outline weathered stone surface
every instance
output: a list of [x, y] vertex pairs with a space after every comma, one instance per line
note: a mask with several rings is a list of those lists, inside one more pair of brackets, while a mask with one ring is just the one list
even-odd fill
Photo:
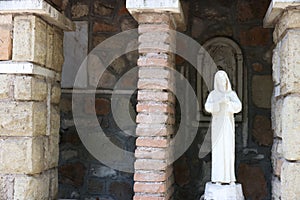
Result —
[[14, 98], [18, 100], [31, 100], [42, 101], [46, 99], [47, 93], [47, 85], [45, 81], [45, 80], [32, 77], [33, 76], [18, 76], [15, 78], [14, 85]]
[[272, 111], [271, 109], [272, 128], [274, 132], [274, 137], [277, 137], [282, 138], [282, 117], [281, 119], [282, 114], [282, 110], [283, 100], [281, 98], [275, 99], [273, 96], [272, 101]]
[[280, 200], [281, 198], [281, 184], [280, 180], [276, 177], [272, 177], [272, 199], [276, 200]]
[[30, 102], [0, 102], [0, 116], [1, 120], [0, 125], [0, 136], [31, 136], [46, 135], [46, 106], [44, 103]]
[[9, 138], [0, 140], [0, 161], [1, 159], [0, 168], [0, 172], [3, 173], [31, 174], [40, 173], [43, 169], [43, 151], [44, 153], [43, 146], [43, 138], [17, 138]]
[[57, 136], [48, 136], [50, 137], [46, 137], [44, 143], [44, 151], [45, 149], [44, 156], [44, 163], [45, 169], [50, 169], [58, 166], [59, 150], [59, 137]]
[[57, 136], [59, 135], [60, 121], [60, 115], [59, 108], [56, 106], [51, 106], [50, 113], [50, 133], [46, 133], [48, 134], [46, 135]]
[[294, 41], [296, 41], [300, 40], [300, 30], [288, 30], [285, 36], [282, 40], [281, 44], [281, 48], [279, 49], [280, 55], [280, 91], [281, 95], [284, 95], [290, 93], [299, 93], [300, 91], [300, 81], [299, 83], [300, 75], [299, 65], [300, 57], [300, 49], [298, 43]]
[[9, 98], [10, 94], [10, 86], [12, 82], [11, 80], [11, 76], [9, 75], [0, 75], [0, 99], [5, 99]]
[[51, 89], [51, 103], [54, 104], [58, 104], [60, 103], [61, 91], [61, 87], [58, 85], [53, 85]]
[[51, 200], [52, 199], [58, 199], [58, 172], [57, 168], [55, 168], [46, 172], [50, 174], [49, 176], [50, 180], [50, 188], [49, 192]]
[[46, 67], [52, 69], [54, 68], [53, 63], [53, 44], [54, 34], [54, 30], [53, 26], [49, 25], [47, 25], [47, 48], [46, 63]]
[[260, 46], [267, 45], [270, 41], [271, 35], [271, 31], [268, 29], [264, 29], [263, 27], [259, 26], [257, 27], [252, 27], [251, 29], [245, 30], [241, 30], [240, 34], [239, 36], [241, 45], [248, 46]]
[[258, 76], [253, 76], [252, 81], [252, 99], [254, 103], [257, 107], [264, 108], [271, 108], [271, 99], [273, 88], [273, 86], [272, 77], [268, 75], [260, 76], [256, 75]]
[[253, 130], [252, 134], [257, 142], [261, 145], [268, 146], [272, 145], [273, 141], [273, 132], [271, 128], [271, 123], [270, 119], [266, 117], [261, 115], [256, 115], [258, 116], [255, 116], [253, 124]]
[[282, 119], [281, 117], [282, 125], [283, 153], [285, 158], [288, 160], [300, 160], [300, 151], [299, 147], [300, 141], [299, 133], [300, 129], [300, 122], [299, 120], [300, 116], [300, 112], [297, 111], [300, 110], [300, 97], [296, 96], [288, 96], [283, 100], [282, 113]]
[[282, 167], [281, 182], [281, 190], [282, 196], [281, 196], [283, 200], [288, 199], [297, 199], [300, 195], [300, 191], [298, 186], [300, 185], [300, 164], [298, 163], [296, 163], [284, 162]]
[[246, 199], [247, 198], [248, 198], [257, 200], [266, 198], [267, 194], [267, 184], [262, 169], [256, 166], [251, 166], [247, 164], [240, 164], [239, 168], [238, 169], [238, 176], [237, 178], [238, 182], [242, 184], [243, 190]]
[[12, 23], [12, 16], [11, 14], [9, 15], [0, 15], [0, 55], [0, 60], [9, 60], [11, 59], [12, 51]]
[[0, 175], [0, 199], [13, 199], [14, 189], [14, 177], [10, 175]]
[[89, 6], [80, 2], [76, 3], [76, 4], [72, 6], [71, 11], [72, 17], [74, 18], [78, 18], [86, 16], [89, 14]]
[[44, 21], [39, 18], [35, 16], [30, 15], [28, 16], [16, 16], [14, 19], [14, 27], [13, 52], [12, 59], [18, 61], [31, 61], [45, 66], [46, 61], [47, 43], [47, 32], [44, 30], [47, 30], [47, 25]]
[[24, 176], [19, 176], [15, 178], [14, 195], [14, 199], [24, 200], [33, 199], [48, 199], [49, 197], [49, 174], [45, 173], [44, 174], [32, 176], [22, 175]]
[[64, 34], [63, 36], [63, 31], [57, 28], [54, 28], [53, 43], [53, 59], [52, 64], [53, 62], [53, 67], [52, 69], [56, 71], [61, 72], [63, 63], [64, 61], [64, 57], [63, 42]]

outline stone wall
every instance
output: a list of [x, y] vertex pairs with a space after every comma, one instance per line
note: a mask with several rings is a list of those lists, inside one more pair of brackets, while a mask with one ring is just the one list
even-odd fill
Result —
[[[80, 107], [81, 111], [87, 118], [82, 119], [87, 132], [95, 130], [95, 127], [100, 125], [106, 136], [112, 142], [118, 147], [127, 151], [134, 152], [135, 148], [135, 137], [130, 136], [135, 133], [135, 125], [125, 124], [121, 120], [128, 117], [125, 108], [128, 108], [135, 122], [136, 93], [131, 96], [129, 89], [136, 89], [137, 81], [137, 71], [131, 71], [131, 75], [123, 76], [127, 72], [131, 69], [136, 66], [138, 55], [137, 51], [134, 51], [118, 58], [106, 69], [98, 83], [97, 76], [103, 69], [98, 64], [100, 59], [94, 55], [89, 61], [94, 63], [88, 66], [86, 82], [83, 84], [85, 88], [77, 88], [76, 91], [82, 94], [75, 106]], [[109, 200], [128, 199], [133, 199], [133, 174], [116, 170], [105, 165], [92, 156], [83, 144], [74, 125], [72, 109], [72, 91], [65, 88], [62, 93], [60, 106], [61, 122], [60, 134], [61, 138], [60, 147], [59, 168], [58, 172], [59, 176], [59, 198], [68, 198], [94, 200], [101, 199]], [[86, 45], [88, 49], [88, 53], [106, 39], [122, 31], [134, 28], [137, 28], [137, 24], [125, 8], [125, 1], [113, 1], [99, 0], [95, 1], [81, 0], [63, 3], [61, 8], [66, 15], [76, 22], [86, 22], [87, 26], [82, 26], [79, 28], [87, 28], [88, 40]], [[118, 116], [113, 116], [111, 103], [112, 89], [122, 76], [119, 89], [121, 90], [117, 96], [117, 101], [113, 104]], [[67, 87], [73, 87], [74, 76], [67, 71], [62, 74]], [[113, 41], [107, 49], [108, 53], [122, 47], [120, 41]], [[97, 87], [97, 93], [94, 106], [91, 102], [92, 95], [88, 94], [90, 88]], [[75, 70], [75, 74], [81, 63], [72, 62], [70, 66], [66, 66], [68, 70]], [[95, 107], [98, 122], [89, 120]], [[113, 159], [118, 163], [122, 164], [125, 158], [121, 155]], [[127, 133], [123, 132], [118, 126], [119, 125], [126, 128]], [[127, 101], [128, 97], [131, 101], [128, 105]], [[122, 124], [116, 124], [117, 121]]]
[[[72, 23], [64, 17], [52, 7], [47, 4], [44, 4], [47, 9], [41, 8], [37, 4], [29, 5], [32, 13], [27, 12], [22, 13], [15, 2], [11, 1], [9, 2], [1, 2], [0, 17], [0, 80], [1, 84], [0, 95], [0, 147], [0, 199], [56, 199], [58, 188], [57, 169], [58, 163], [59, 123], [60, 119], [59, 108], [60, 96], [61, 92], [60, 85], [60, 77], [63, 61], [63, 30], [69, 30], [68, 25], [72, 28]], [[11, 10], [4, 12], [2, 8], [10, 8]], [[38, 16], [41, 12], [47, 20]], [[50, 15], [51, 11], [58, 19]], [[8, 4], [16, 4], [12, 7]], [[38, 3], [45, 3], [42, 0]]]

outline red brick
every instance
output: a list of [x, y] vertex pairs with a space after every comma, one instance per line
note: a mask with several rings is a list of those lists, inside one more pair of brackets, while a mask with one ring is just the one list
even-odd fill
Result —
[[165, 197], [154, 196], [144, 195], [135, 195], [133, 199], [134, 200], [169, 200], [169, 198]]
[[10, 60], [12, 55], [12, 30], [12, 15], [0, 15], [0, 60]]
[[135, 182], [134, 186], [134, 190], [135, 192], [146, 193], [152, 193], [156, 194], [159, 193], [163, 193], [167, 191], [166, 184], [164, 183], [149, 183]]
[[139, 79], [138, 82], [138, 87], [139, 89], [160, 90], [168, 90], [173, 91], [174, 89], [174, 82], [170, 80], [164, 79]]
[[139, 24], [138, 30], [139, 34], [145, 33], [148, 32], [167, 32], [171, 30], [172, 30], [170, 25], [166, 24], [141, 24], [140, 26]]
[[134, 179], [135, 181], [144, 182], [162, 182], [167, 180], [172, 174], [172, 168], [169, 168], [165, 171], [136, 171], [134, 175]]
[[136, 140], [136, 146], [147, 147], [162, 147], [160, 148], [168, 147], [169, 145], [169, 139], [161, 137], [138, 137]]
[[159, 67], [139, 67], [139, 71], [138, 74], [139, 78], [155, 78], [159, 79], [161, 78], [166, 79], [170, 79], [171, 77], [171, 73], [172, 73], [169, 68]]
[[137, 159], [134, 164], [134, 168], [137, 170], [165, 170], [167, 168], [167, 164], [166, 162], [161, 160], [145, 159]]
[[110, 24], [108, 24], [101, 22], [94, 22], [93, 28], [93, 32], [95, 33], [100, 32], [117, 32], [118, 30], [118, 28]]
[[163, 42], [152, 42], [147, 43], [143, 42], [138, 47], [139, 54], [140, 53], [162, 53], [175, 52], [175, 48], [173, 44], [167, 44]]
[[175, 102], [175, 98], [173, 94], [169, 92], [158, 91], [140, 90], [138, 92], [138, 97], [137, 97], [139, 101], [146, 101], [163, 102], [168, 102], [173, 103]]
[[146, 115], [148, 114], [139, 113], [136, 118], [136, 122], [138, 123], [151, 124], [174, 124], [175, 122], [175, 120], [173, 116], [165, 114], [152, 114]]
[[166, 24], [170, 24], [171, 16], [170, 18], [169, 14], [155, 13], [142, 13], [138, 15], [137, 20], [139, 23], [140, 24], [162, 24], [160, 23]]
[[240, 33], [240, 37], [239, 35], [241, 45], [248, 46], [263, 46], [268, 44], [272, 41], [271, 38], [271, 31], [268, 29], [266, 29], [261, 26], [256, 26], [258, 27], [254, 27], [249, 30], [242, 30]]
[[174, 130], [172, 126], [171, 125], [157, 124], [156, 125], [152, 124], [138, 124], [136, 130], [136, 135], [139, 136], [165, 136], [173, 134]]
[[166, 159], [168, 154], [166, 150], [166, 149], [161, 148], [143, 147], [137, 147], [137, 149], [135, 151], [135, 156], [136, 158], [147, 159], [154, 159], [161, 160]]
[[174, 67], [174, 63], [173, 62], [168, 55], [162, 54], [163, 55], [156, 54], [152, 54], [152, 56], [144, 56], [139, 58], [137, 62], [138, 66], [152, 66], [157, 67], [155, 66], [168, 67], [172, 68]]
[[165, 113], [174, 114], [174, 108], [172, 104], [163, 103], [153, 102], [139, 102], [136, 107], [137, 111], [138, 112], [155, 113]]

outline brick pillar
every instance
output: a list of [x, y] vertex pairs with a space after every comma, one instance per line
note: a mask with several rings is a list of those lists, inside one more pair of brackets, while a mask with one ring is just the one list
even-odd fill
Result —
[[59, 116], [60, 86], [60, 75], [63, 62], [63, 29], [68, 30], [74, 25], [60, 13], [44, 1], [31, 1], [0, 1], [0, 123], [0, 199], [14, 199], [23, 200], [36, 199], [57, 199], [58, 180], [57, 176], [58, 154], [59, 130], [60, 123]]
[[272, 195], [273, 199], [281, 199], [283, 200], [298, 199], [300, 195], [300, 190], [299, 188], [300, 182], [300, 121], [300, 72], [300, 15], [299, 2], [287, 1], [272, 1], [272, 2], [264, 20], [265, 27], [270, 28], [275, 27], [273, 36], [276, 47], [273, 52], [273, 75], [274, 89], [272, 103], [272, 125], [274, 132], [274, 143], [272, 151], [273, 176], [272, 181]]
[[[135, 168], [134, 183], [134, 200], [165, 200], [172, 199], [174, 178], [173, 179], [172, 163], [169, 163], [169, 159], [172, 155], [172, 151], [170, 145], [170, 140], [174, 132], [173, 128], [175, 121], [175, 98], [172, 93], [175, 83], [170, 69], [174, 69], [174, 54], [170, 52], [176, 47], [176, 39], [174, 34], [170, 30], [176, 30], [179, 24], [183, 24], [182, 14], [179, 1], [175, 5], [162, 5], [168, 1], [127, 1], [127, 7], [139, 24], [138, 30], [139, 34], [139, 49], [140, 56], [138, 60], [139, 71], [138, 78], [138, 99], [137, 110], [138, 114], [136, 120], [137, 123], [136, 136], [137, 134], [135, 155], [136, 159], [134, 166]], [[173, 6], [173, 10], [165, 11], [162, 6], [170, 8]], [[177, 9], [179, 12], [175, 16], [171, 13]]]

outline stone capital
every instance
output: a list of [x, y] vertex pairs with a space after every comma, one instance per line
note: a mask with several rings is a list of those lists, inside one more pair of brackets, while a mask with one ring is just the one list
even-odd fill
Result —
[[20, 15], [20, 14], [24, 13], [24, 15], [33, 14], [39, 16], [44, 19], [44, 20], [50, 24], [52, 24], [63, 30], [67, 31], [71, 31], [75, 30], [75, 24], [69, 19], [53, 7], [50, 4], [43, 0], [12, 0], [10, 1], [0, 1], [0, 14], [16, 14]]
[[149, 15], [155, 13], [170, 13], [173, 18], [174, 24], [175, 24], [175, 28], [180, 31], [184, 31], [186, 28], [186, 22], [184, 14], [181, 5], [180, 0], [126, 0], [126, 7], [135, 19], [139, 22], [139, 14], [146, 14], [148, 13]]

